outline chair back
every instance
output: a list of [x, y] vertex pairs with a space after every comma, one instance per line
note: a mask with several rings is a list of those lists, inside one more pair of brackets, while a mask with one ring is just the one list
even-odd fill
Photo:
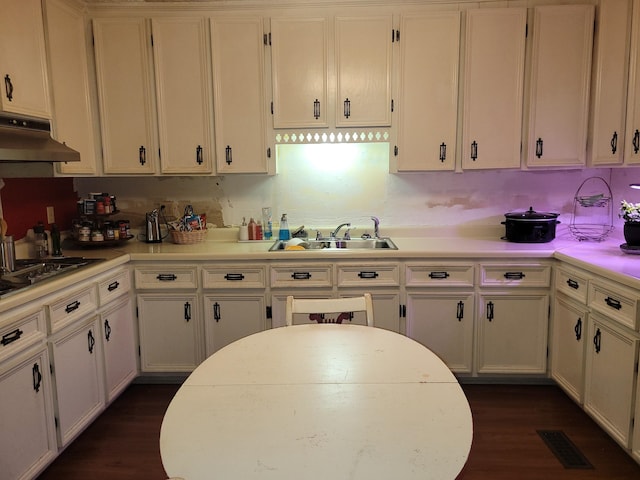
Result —
[[293, 324], [293, 315], [297, 313], [308, 314], [316, 314], [320, 315], [328, 313], [336, 313], [340, 315], [332, 322], [325, 322], [319, 321], [319, 323], [341, 323], [343, 319], [348, 317], [351, 312], [356, 312], [361, 311], [366, 313], [367, 326], [373, 326], [373, 307], [371, 295], [366, 293], [361, 296], [353, 297], [322, 299], [314, 299], [294, 298], [292, 295], [287, 297], [285, 317], [287, 327]]

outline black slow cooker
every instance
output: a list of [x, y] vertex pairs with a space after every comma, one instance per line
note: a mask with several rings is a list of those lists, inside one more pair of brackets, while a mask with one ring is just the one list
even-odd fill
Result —
[[512, 242], [523, 243], [544, 243], [552, 241], [555, 237], [556, 230], [556, 226], [559, 222], [556, 218], [560, 215], [556, 213], [543, 213], [534, 211], [531, 206], [530, 209], [524, 212], [511, 212], [505, 214], [506, 220], [501, 223], [505, 225], [506, 231], [504, 239]]

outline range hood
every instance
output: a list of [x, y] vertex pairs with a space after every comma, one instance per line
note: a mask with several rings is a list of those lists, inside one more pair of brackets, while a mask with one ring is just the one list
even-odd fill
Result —
[[80, 161], [80, 153], [53, 139], [50, 134], [50, 124], [48, 120], [38, 119], [0, 112], [0, 163], [9, 162], [75, 162]]

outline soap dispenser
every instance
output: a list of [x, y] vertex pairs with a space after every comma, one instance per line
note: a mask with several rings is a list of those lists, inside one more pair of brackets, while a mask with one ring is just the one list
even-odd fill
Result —
[[283, 213], [280, 221], [279, 236], [279, 240], [283, 240], [285, 241], [290, 239], [290, 233], [288, 225], [287, 214]]

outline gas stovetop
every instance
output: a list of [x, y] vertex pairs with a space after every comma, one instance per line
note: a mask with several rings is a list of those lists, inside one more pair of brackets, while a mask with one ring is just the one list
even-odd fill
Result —
[[55, 278], [61, 275], [73, 272], [80, 268], [105, 260], [101, 259], [78, 257], [61, 257], [59, 258], [33, 259], [22, 259], [16, 260], [16, 267], [15, 271], [6, 273], [0, 276], [0, 298], [24, 289], [35, 284]]

